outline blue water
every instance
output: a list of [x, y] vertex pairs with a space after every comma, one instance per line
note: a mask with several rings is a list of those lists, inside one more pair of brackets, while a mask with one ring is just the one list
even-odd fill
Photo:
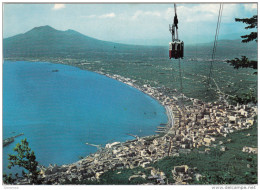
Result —
[[[60, 165], [74, 162], [78, 160], [80, 156], [85, 156], [91, 153], [96, 152], [96, 148], [84, 144], [87, 142], [95, 144], [104, 144], [116, 141], [125, 141], [133, 138], [125, 134], [129, 133], [142, 136], [154, 134], [157, 126], [161, 123], [167, 123], [167, 118], [164, 108], [155, 100], [134, 88], [117, 81], [96, 73], [83, 70], [70, 66], [48, 63], [39, 62], [35, 63], [31, 62], [17, 62], [5, 61], [3, 65], [3, 137], [6, 138], [20, 133], [24, 133], [24, 135], [15, 139], [15, 142], [3, 148], [3, 156], [4, 172], [8, 172], [7, 165], [8, 164], [7, 155], [13, 153], [12, 148], [22, 139], [27, 138], [29, 145], [35, 152], [37, 159], [41, 165], [57, 164]], [[53, 72], [53, 70], [58, 70], [58, 72]]]

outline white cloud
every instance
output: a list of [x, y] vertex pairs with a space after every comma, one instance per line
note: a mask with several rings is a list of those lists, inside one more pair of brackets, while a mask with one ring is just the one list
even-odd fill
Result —
[[51, 9], [55, 10], [59, 10], [65, 8], [65, 4], [54, 4], [53, 8]]
[[115, 13], [110, 13], [108, 14], [100, 15], [99, 18], [111, 18], [115, 17]]
[[112, 18], [116, 16], [115, 13], [107, 13], [109, 14], [98, 15], [94, 15], [96, 14], [85, 16], [80, 16], [83, 18], [98, 18], [103, 19], [108, 18]]
[[255, 3], [251, 3], [253, 4], [245, 4], [244, 6], [246, 10], [251, 11], [257, 10], [257, 4]]
[[[216, 21], [217, 22], [219, 12], [220, 4], [197, 4], [199, 5], [191, 6], [187, 6], [181, 5], [177, 7], [177, 13], [179, 20], [182, 20], [182, 22], [186, 22], [190, 23], [197, 22], [195, 23], [202, 22], [212, 22]], [[224, 4], [223, 7], [222, 18], [222, 22], [233, 22], [234, 20], [234, 16], [239, 16], [239, 9], [238, 4]], [[165, 12], [165, 19], [173, 19], [174, 15], [174, 8], [168, 8]]]
[[[190, 7], [181, 5], [182, 6], [177, 7], [177, 14], [179, 18], [183, 18], [185, 20], [183, 21], [189, 22], [208, 21], [212, 21], [213, 17], [215, 17], [218, 13], [219, 5], [215, 4], [201, 4], [199, 5], [198, 5]], [[173, 18], [174, 14], [174, 8], [168, 8], [168, 9], [166, 12], [166, 17], [168, 17]]]
[[133, 19], [137, 19], [138, 17], [145, 16], [153, 16], [160, 17], [161, 15], [161, 13], [157, 11], [151, 12], [153, 11], [144, 11], [138, 10], [138, 12], [137, 10], [131, 18]]
[[241, 6], [238, 4], [224, 4], [223, 8], [222, 21], [222, 22], [227, 23], [235, 23], [235, 18], [240, 17], [241, 17]]

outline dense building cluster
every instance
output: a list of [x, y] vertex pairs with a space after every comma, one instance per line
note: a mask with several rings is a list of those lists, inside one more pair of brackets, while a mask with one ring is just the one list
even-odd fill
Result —
[[[168, 125], [168, 135], [170, 134], [174, 135], [173, 141], [175, 146], [183, 148], [197, 148], [204, 145], [208, 146], [216, 140], [214, 136], [219, 135], [227, 136], [225, 135], [233, 132], [236, 130], [246, 129], [253, 125], [255, 116], [257, 115], [257, 105], [241, 105], [237, 104], [237, 106], [230, 105], [225, 101], [221, 101], [210, 103], [206, 103], [197, 99], [190, 98], [192, 105], [185, 106], [179, 102], [177, 97], [171, 95], [170, 89], [164, 88], [157, 89], [147, 85], [141, 87], [135, 86], [133, 82], [128, 78], [124, 78], [118, 75], [113, 75], [114, 78], [137, 88], [161, 102], [166, 108], [169, 120]], [[173, 118], [174, 116], [174, 125], [172, 121]]]

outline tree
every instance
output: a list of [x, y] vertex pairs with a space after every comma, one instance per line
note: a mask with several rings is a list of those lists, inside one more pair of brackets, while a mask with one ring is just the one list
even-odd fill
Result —
[[[258, 61], [250, 61], [246, 56], [242, 56], [241, 59], [237, 58], [230, 60], [226, 61], [231, 64], [230, 65], [234, 66], [235, 69], [244, 68], [252, 68], [257, 70]], [[248, 26], [245, 27], [245, 29], [249, 29], [258, 28], [257, 26], [258, 18], [257, 20], [257, 15], [254, 15], [254, 16], [250, 18], [245, 18], [243, 19], [235, 18], [236, 23], [237, 22], [242, 22], [248, 25]], [[252, 41], [256, 41], [257, 43], [257, 32], [251, 32], [250, 34], [241, 36], [242, 40], [242, 43], [247, 43]], [[257, 74], [257, 72], [253, 73], [256, 74]]]
[[3, 174], [3, 180], [5, 184], [12, 184], [16, 181], [18, 173], [16, 174], [16, 178], [11, 177], [14, 176], [12, 174], [6, 175], [8, 174]]
[[[237, 58], [236, 58], [232, 60], [228, 60], [228, 63], [230, 63], [230, 65], [234, 66], [235, 69], [244, 68], [250, 68], [257, 69], [257, 61], [251, 60], [251, 61], [245, 56], [241, 56], [241, 59]], [[254, 72], [254, 74], [257, 74], [257, 72]]]
[[[18, 153], [15, 155], [10, 155], [9, 153], [9, 159], [8, 157], [9, 163], [8, 168], [10, 169], [15, 166], [23, 167], [26, 171], [23, 171], [23, 176], [29, 179], [29, 183], [34, 184], [39, 184], [40, 182], [40, 180], [38, 178], [39, 174], [39, 170], [37, 169], [38, 163], [36, 160], [36, 157], [33, 150], [32, 152], [30, 147], [29, 149], [29, 142], [28, 144], [26, 137], [25, 139], [21, 141], [21, 145], [19, 142], [14, 149], [15, 153], [16, 152]], [[10, 179], [7, 180], [11, 181]]]
[[251, 89], [250, 88], [249, 92], [245, 93], [243, 93], [240, 95], [236, 95], [232, 97], [230, 97], [230, 100], [235, 102], [236, 103], [243, 104], [247, 104], [251, 102], [255, 104], [257, 103], [257, 99], [253, 90]]
[[[235, 18], [236, 23], [237, 22], [242, 22], [248, 24], [246, 25], [250, 25], [244, 28], [246, 29], [250, 29], [257, 28], [257, 15], [254, 15], [254, 16], [250, 18], [245, 18], [243, 19]], [[241, 38], [245, 38], [242, 41], [242, 43], [246, 43], [254, 40], [257, 42], [257, 32], [252, 32], [248, 35], [241, 36]]]
[[[241, 56], [241, 60], [240, 58], [236, 58], [232, 60], [229, 60], [226, 62], [231, 64], [235, 69], [246, 68], [251, 68], [257, 70], [258, 66], [258, 61], [250, 60], [245, 56]], [[241, 95], [235, 95], [234, 98], [231, 98], [231, 101], [234, 101], [239, 103], [246, 104], [251, 102], [255, 103], [257, 102], [257, 98], [255, 96], [253, 91], [251, 89], [250, 92], [245, 93]], [[257, 15], [252, 16], [254, 17], [248, 18], [239, 19], [241, 18], [235, 18], [235, 21], [238, 22], [242, 22], [248, 25], [244, 28], [247, 29], [251, 29], [258, 28], [257, 23], [258, 25], [258, 22]], [[241, 36], [242, 39], [242, 43], [247, 43], [253, 41], [257, 42], [257, 32], [251, 32], [250, 34]], [[253, 73], [257, 75], [257, 71]]]

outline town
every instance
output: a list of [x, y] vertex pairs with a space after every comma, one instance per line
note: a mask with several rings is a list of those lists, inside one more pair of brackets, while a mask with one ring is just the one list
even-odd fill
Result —
[[[113, 169], [117, 169], [141, 167], [151, 170], [151, 176], [140, 175], [132, 176], [130, 180], [136, 177], [150, 178], [148, 179], [156, 178], [159, 184], [165, 184], [165, 177], [163, 173], [159, 171], [155, 172], [155, 168], [149, 167], [149, 164], [153, 163], [167, 156], [179, 156], [179, 154], [188, 154], [193, 149], [203, 146], [210, 147], [215, 146], [216, 137], [220, 135], [226, 137], [227, 134], [232, 133], [237, 130], [247, 129], [251, 127], [257, 114], [257, 105], [229, 105], [225, 100], [211, 103], [206, 103], [197, 99], [189, 98], [192, 104], [186, 105], [179, 102], [177, 97], [171, 96], [171, 90], [165, 87], [155, 88], [148, 85], [138, 86], [134, 83], [137, 81], [117, 75], [104, 74], [108, 77], [115, 79], [138, 89], [156, 99], [165, 107], [169, 119], [167, 125], [158, 127], [158, 134], [146, 137], [136, 137], [135, 139], [124, 142], [116, 142], [108, 144], [100, 149], [96, 152], [77, 162], [69, 165], [42, 167], [41, 172], [45, 184], [61, 184], [69, 181], [73, 183], [77, 181], [88, 180], [98, 180], [103, 173]], [[183, 166], [176, 166], [173, 171], [173, 175], [176, 179], [176, 184], [187, 184], [186, 179], [190, 179], [188, 173], [194, 170], [185, 165]], [[178, 175], [178, 169], [183, 172], [181, 180]], [[220, 146], [220, 151], [226, 151], [226, 146]], [[205, 148], [204, 153], [211, 150], [209, 148]], [[250, 147], [246, 147], [244, 151], [251, 150]], [[257, 153], [257, 150], [252, 151]], [[198, 176], [201, 174], [195, 174]]]

